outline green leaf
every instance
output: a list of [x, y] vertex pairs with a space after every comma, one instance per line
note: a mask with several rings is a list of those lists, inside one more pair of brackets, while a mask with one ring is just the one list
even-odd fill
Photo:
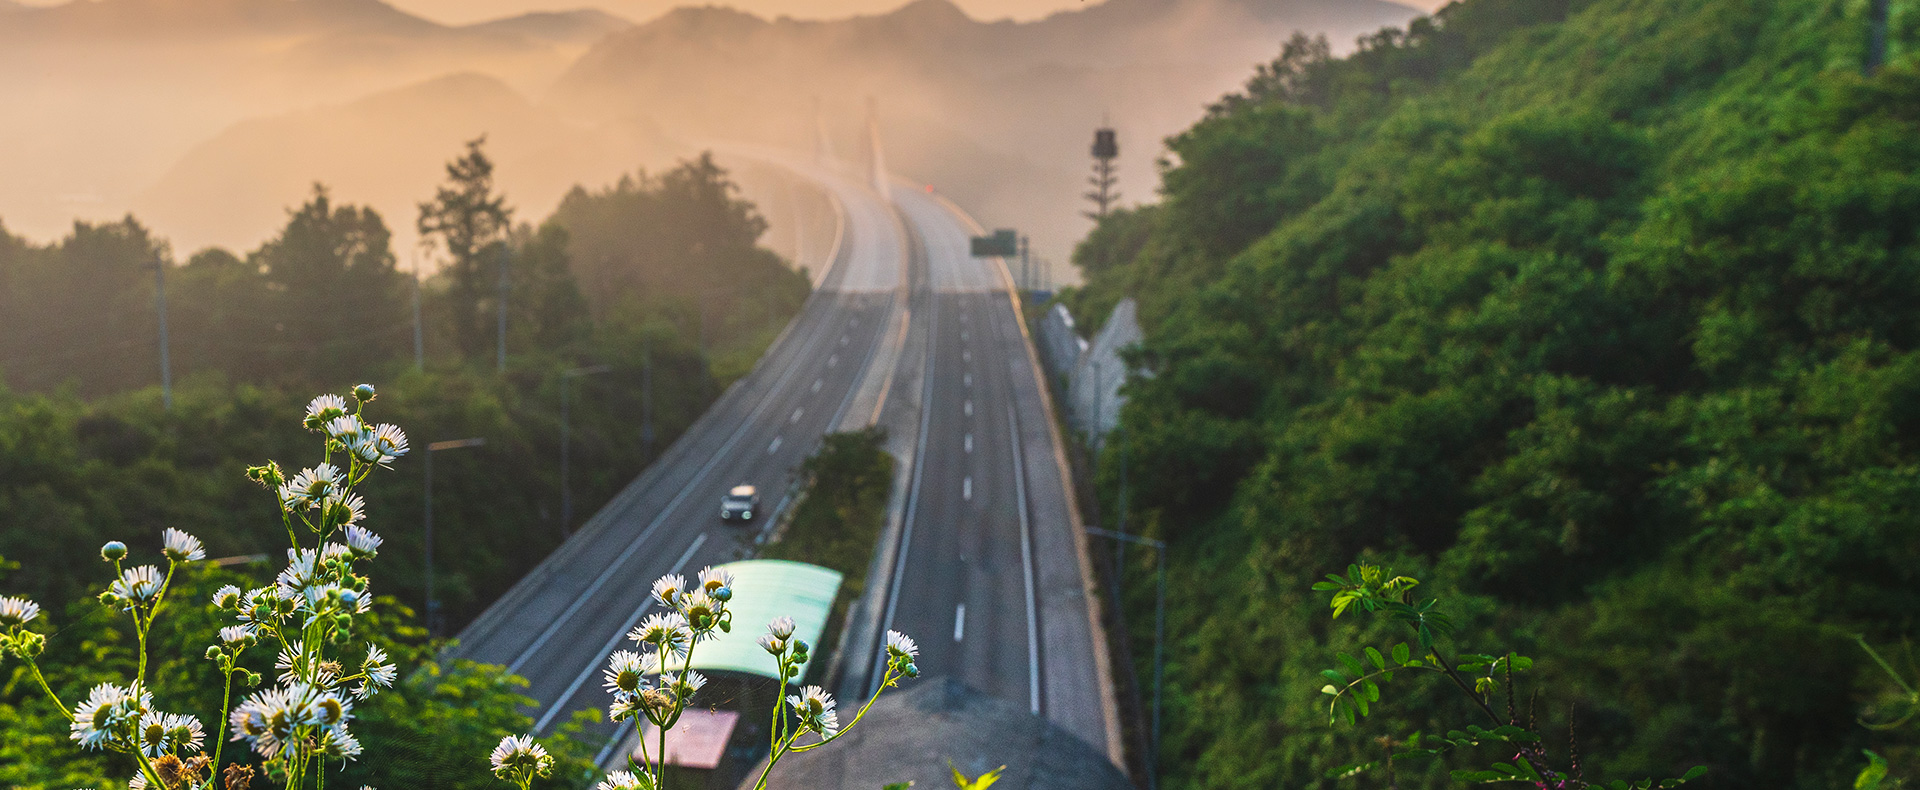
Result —
[[[1868, 758], [1869, 764], [1856, 776], [1853, 786], [1856, 790], [1879, 790], [1887, 775], [1889, 770], [1886, 760], [1871, 750], [1863, 750], [1864, 755]], [[1692, 770], [1702, 770], [1701, 766]], [[1689, 771], [1689, 779], [1694, 771]]]
[[1369, 661], [1378, 669], [1384, 670], [1386, 666], [1384, 657], [1378, 650], [1370, 646], [1366, 646], [1364, 651]]
[[1377, 702], [1380, 698], [1380, 693], [1379, 686], [1374, 682], [1370, 680], [1362, 681], [1363, 696], [1369, 702]]
[[1334, 696], [1339, 696], [1340, 692], [1339, 688], [1331, 684], [1322, 686], [1321, 693]]
[[1311, 589], [1317, 591], [1336, 591], [1342, 589], [1343, 585], [1332, 582], [1317, 582], [1312, 585]]
[[1356, 658], [1350, 655], [1343, 653], [1338, 653], [1337, 658], [1348, 671], [1351, 676], [1356, 678], [1366, 674], [1365, 666]]
[[[1707, 766], [1695, 766], [1687, 771], [1681, 778], [1682, 781], [1691, 781], [1707, 774], [1709, 770]], [[1870, 751], [1866, 753], [1874, 759], [1880, 759]]]
[[1320, 672], [1321, 676], [1338, 685], [1345, 686], [1349, 680], [1348, 676], [1334, 669], [1325, 669]]
[[1403, 642], [1393, 646], [1391, 652], [1394, 662], [1398, 664], [1404, 665], [1408, 663], [1410, 659], [1411, 653], [1409, 646]]

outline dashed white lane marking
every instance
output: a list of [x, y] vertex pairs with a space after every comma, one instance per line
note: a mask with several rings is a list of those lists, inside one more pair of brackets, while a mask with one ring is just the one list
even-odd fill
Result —
[[782, 441], [781, 437], [775, 437], [770, 444], [767, 451], [769, 455], [776, 452], [781, 445]]
[[973, 416], [973, 402], [969, 399], [964, 402], [964, 414], [969, 417]]
[[971, 354], [970, 350], [963, 350], [963, 361], [967, 362], [971, 362]]
[[959, 603], [956, 607], [954, 630], [953, 639], [957, 642], [962, 641], [964, 632], [965, 616], [965, 603]]
[[972, 476], [966, 476], [963, 481], [963, 500], [971, 501], [973, 494]]
[[823, 380], [817, 378], [811, 386], [811, 391], [816, 393], [822, 388]]
[[965, 452], [969, 454], [973, 452], [973, 436], [970, 432], [965, 435], [964, 442]]
[[969, 322], [969, 314], [964, 312], [959, 315], [959, 320], [962, 324]]
[[970, 373], [963, 375], [963, 386], [968, 387], [972, 387], [972, 378]]
[[836, 353], [836, 355], [829, 356], [829, 360], [827, 362], [827, 366], [831, 368], [837, 365], [838, 358]]
[[843, 334], [839, 341], [839, 345], [846, 346], [849, 342], [849, 338], [847, 335]]
[[804, 412], [804, 408], [796, 408], [790, 417], [789, 424], [796, 423], [800, 419]]
[[963, 343], [968, 342], [970, 338], [968, 330], [963, 329], [960, 333], [960, 338]]
[[851, 328], [858, 328], [859, 324], [859, 320], [856, 316], [856, 318], [851, 318], [849, 323]]

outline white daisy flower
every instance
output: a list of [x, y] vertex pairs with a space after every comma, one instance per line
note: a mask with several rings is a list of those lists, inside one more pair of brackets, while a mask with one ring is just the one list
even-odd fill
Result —
[[332, 464], [322, 464], [316, 467], [304, 469], [287, 483], [287, 487], [302, 495], [307, 504], [312, 505], [324, 500], [338, 490], [342, 476], [340, 470]]
[[918, 647], [914, 640], [901, 632], [889, 630], [886, 639], [886, 650], [891, 657], [898, 658], [904, 657], [910, 660], [918, 657]]
[[698, 575], [700, 585], [706, 592], [711, 593], [723, 587], [728, 588], [733, 587], [734, 575], [726, 569], [709, 566], [700, 571]]
[[176, 563], [202, 560], [206, 557], [203, 545], [199, 539], [181, 530], [170, 527], [162, 531], [163, 553], [170, 562]]
[[362, 434], [366, 430], [357, 415], [343, 414], [327, 421], [325, 425], [325, 431], [328, 436], [338, 441], [346, 443]]
[[786, 647], [786, 642], [778, 637], [770, 633], [759, 637], [757, 641], [762, 648], [771, 655], [778, 656], [784, 654]]
[[408, 441], [404, 431], [395, 425], [383, 423], [373, 427], [374, 441], [382, 453], [391, 459], [406, 454], [409, 450]]
[[613, 653], [609, 658], [608, 667], [603, 673], [605, 689], [611, 692], [619, 692], [629, 694], [636, 694], [645, 689], [644, 675], [650, 674], [648, 670], [653, 669], [641, 654], [626, 650], [621, 650]]
[[504, 737], [489, 756], [493, 771], [497, 777], [517, 783], [535, 776], [544, 776], [551, 771], [553, 759], [542, 746], [534, 742], [531, 734]]
[[303, 424], [311, 430], [320, 431], [332, 420], [346, 413], [346, 401], [338, 395], [327, 394], [316, 397], [309, 402]]
[[658, 650], [664, 643], [667, 654], [677, 656], [685, 656], [690, 645], [692, 634], [684, 617], [675, 611], [667, 613], [651, 615], [629, 633], [628, 638], [643, 646], [650, 646]]
[[326, 508], [323, 512], [328, 516], [328, 520], [336, 526], [356, 524], [365, 518], [365, 501], [359, 494], [348, 494], [342, 497], [337, 494], [326, 499]]
[[687, 620], [696, 638], [703, 640], [713, 638], [712, 633], [719, 626], [719, 618], [725, 610], [725, 604], [703, 590], [698, 590], [693, 593], [679, 597], [679, 611]]
[[212, 600], [215, 606], [223, 609], [232, 610], [238, 608], [243, 593], [237, 586], [229, 584], [218, 589], [214, 595]]
[[103, 683], [92, 689], [87, 700], [76, 707], [70, 727], [70, 738], [85, 748], [101, 748], [115, 740], [121, 730], [135, 722], [150, 708], [151, 695], [137, 683], [125, 688], [109, 683]]
[[23, 597], [0, 597], [0, 629], [9, 629], [24, 625], [37, 618], [40, 612], [39, 604]]
[[223, 627], [219, 632], [222, 643], [229, 646], [247, 646], [253, 644], [256, 638], [256, 632], [254, 626], [247, 624]]
[[667, 574], [656, 580], [652, 586], [652, 596], [662, 605], [669, 608], [676, 608], [676, 601], [686, 590], [686, 581], [684, 577], [678, 574]]
[[706, 685], [707, 681], [706, 677], [697, 671], [689, 671], [684, 678], [674, 679], [671, 685], [674, 691], [684, 705], [693, 695]]
[[370, 646], [366, 657], [362, 665], [362, 669], [370, 681], [384, 688], [390, 688], [397, 676], [397, 669], [389, 660], [388, 656], [379, 646]]
[[150, 784], [144, 774], [135, 774], [129, 781], [129, 790], [149, 790]]
[[346, 544], [352, 551], [355, 557], [359, 559], [370, 559], [376, 556], [379, 548], [383, 542], [383, 538], [367, 529], [356, 525], [346, 527], [344, 539]]
[[596, 785], [595, 790], [651, 790], [651, 782], [643, 779], [630, 772], [622, 770], [617, 770], [609, 773], [607, 777]]
[[803, 728], [831, 737], [838, 731], [837, 714], [835, 710], [836, 701], [819, 686], [806, 686], [796, 695], [789, 695], [788, 702], [800, 717]]
[[340, 543], [330, 542], [321, 546], [321, 560], [326, 561], [351, 558], [352, 554], [350, 548]]
[[362, 753], [362, 747], [358, 740], [343, 728], [336, 728], [327, 734], [325, 741], [322, 745], [322, 752], [325, 757], [342, 760], [350, 760], [356, 758]]
[[609, 706], [608, 710], [609, 720], [615, 722], [625, 721], [638, 713], [641, 709], [638, 696], [621, 693], [615, 693], [613, 702]]
[[229, 718], [233, 741], [247, 741], [258, 754], [269, 759], [277, 757], [297, 728], [317, 724], [311, 699], [311, 688], [296, 682], [259, 691], [250, 696], [232, 711]]
[[155, 565], [144, 565], [124, 570], [120, 578], [110, 584], [108, 592], [129, 608], [150, 603], [157, 599], [163, 584], [163, 578]]
[[796, 627], [794, 619], [788, 616], [781, 616], [770, 621], [768, 627], [770, 633], [777, 638], [784, 640], [792, 637]]

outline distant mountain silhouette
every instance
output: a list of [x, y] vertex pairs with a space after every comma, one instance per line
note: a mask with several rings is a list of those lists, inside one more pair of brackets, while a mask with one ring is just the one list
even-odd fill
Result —
[[825, 108], [841, 154], [859, 151], [866, 97], [877, 99], [889, 162], [897, 171], [947, 190], [987, 221], [1035, 229], [1037, 242], [1058, 259], [1086, 225], [1076, 217], [1092, 131], [1107, 116], [1122, 133], [1122, 189], [1134, 201], [1151, 199], [1160, 138], [1192, 124], [1207, 103], [1246, 80], [1256, 62], [1271, 59], [1294, 30], [1325, 34], [1343, 49], [1358, 35], [1410, 20], [1416, 10], [1381, 0], [1111, 0], [1026, 23], [974, 20], [949, 0], [916, 0], [890, 13], [826, 21], [763, 18], [724, 7], [685, 7], [602, 39], [559, 78], [548, 100], [571, 116], [606, 119], [646, 112], [684, 138], [739, 137], [811, 150], [815, 98]]
[[486, 33], [511, 35], [560, 44], [592, 44], [611, 33], [633, 26], [632, 21], [595, 9], [580, 9], [571, 11], [551, 12], [536, 12], [463, 26], [464, 30]]

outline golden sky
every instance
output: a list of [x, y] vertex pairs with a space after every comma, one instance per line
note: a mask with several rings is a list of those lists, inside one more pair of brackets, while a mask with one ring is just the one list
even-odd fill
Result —
[[[671, 8], [684, 5], [717, 5], [730, 6], [768, 17], [786, 15], [801, 18], [831, 18], [886, 12], [905, 4], [908, 0], [387, 0], [390, 4], [417, 15], [449, 24], [461, 24], [534, 11], [597, 7], [638, 22], [648, 20]], [[953, 0], [974, 18], [985, 20], [1008, 18], [1027, 20], [1039, 18], [1060, 10], [1078, 7], [1098, 0]], [[1430, 12], [1450, 0], [1394, 0]], [[20, 0], [26, 5], [57, 5], [69, 0]]]

